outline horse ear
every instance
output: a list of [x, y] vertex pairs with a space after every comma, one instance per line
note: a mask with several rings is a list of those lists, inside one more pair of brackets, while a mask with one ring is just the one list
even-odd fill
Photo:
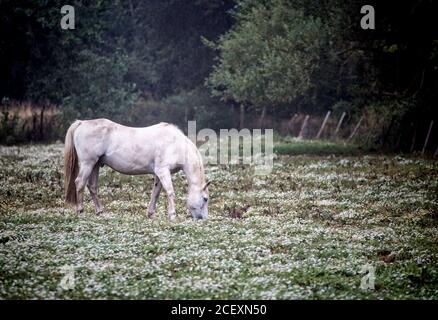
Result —
[[201, 189], [204, 190], [210, 185], [211, 181], [209, 181], [204, 185], [205, 186]]

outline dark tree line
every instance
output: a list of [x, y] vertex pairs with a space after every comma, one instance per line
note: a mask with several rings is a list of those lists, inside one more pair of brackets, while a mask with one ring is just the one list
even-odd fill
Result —
[[76, 30], [60, 29], [61, 8], [65, 3], [59, 0], [36, 0], [32, 1], [0, 0], [0, 97], [4, 106], [10, 100], [31, 101], [37, 104], [49, 101], [61, 107], [65, 121], [76, 118], [109, 117], [122, 122], [144, 125], [161, 119], [181, 123], [193, 117], [207, 127], [238, 126], [238, 109], [242, 104], [247, 118], [265, 116], [286, 120], [294, 113], [324, 114], [328, 109], [338, 113], [347, 111], [352, 120], [363, 114], [386, 119], [385, 125], [374, 143], [410, 147], [398, 142], [408, 141], [415, 130], [422, 130], [426, 121], [436, 117], [438, 57], [438, 42], [433, 30], [438, 30], [433, 15], [435, 9], [433, 1], [421, 0], [400, 3], [392, 0], [373, 2], [376, 12], [376, 31], [360, 29], [360, 7], [371, 2], [331, 0], [273, 0], [223, 0], [73, 1], [69, 3], [75, 7]]
[[158, 99], [202, 85], [211, 67], [213, 53], [201, 43], [201, 35], [214, 38], [228, 29], [232, 20], [226, 16], [226, 11], [231, 8], [231, 2], [223, 1], [131, 1], [73, 1], [76, 19], [76, 30], [62, 30], [59, 25], [61, 17], [60, 10], [65, 1], [41, 1], [2, 1], [0, 9], [0, 32], [1, 76], [0, 96], [15, 99], [50, 100], [64, 106], [69, 105], [74, 106], [72, 112], [81, 116], [90, 117], [103, 112], [106, 116], [120, 112], [141, 95]]

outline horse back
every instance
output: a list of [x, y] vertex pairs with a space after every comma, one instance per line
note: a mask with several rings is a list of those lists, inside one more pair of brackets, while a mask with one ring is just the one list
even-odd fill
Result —
[[173, 170], [180, 168], [193, 156], [193, 147], [191, 142], [177, 126], [164, 122], [147, 127], [136, 128], [121, 125], [107, 119], [95, 119], [93, 120], [83, 120], [75, 133], [75, 143], [78, 153], [79, 159], [92, 162], [100, 159], [102, 163], [106, 164], [118, 171], [125, 173], [144, 173], [151, 172], [155, 166], [166, 166]]

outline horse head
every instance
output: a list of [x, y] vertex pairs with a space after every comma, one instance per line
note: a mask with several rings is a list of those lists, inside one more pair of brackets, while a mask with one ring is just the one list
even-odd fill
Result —
[[208, 188], [210, 181], [206, 183], [200, 188], [194, 188], [189, 191], [187, 201], [187, 208], [190, 213], [195, 220], [204, 219], [208, 218], [208, 205], [209, 197]]

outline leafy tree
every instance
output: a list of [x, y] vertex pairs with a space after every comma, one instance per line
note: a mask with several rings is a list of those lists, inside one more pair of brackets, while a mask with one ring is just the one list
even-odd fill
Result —
[[212, 89], [213, 94], [225, 98], [231, 98], [241, 103], [249, 103], [259, 108], [265, 108], [270, 105], [289, 104], [307, 93], [311, 86], [312, 75], [315, 71], [320, 61], [321, 48], [326, 40], [326, 32], [320, 19], [305, 15], [303, 11], [293, 7], [286, 1], [276, 0], [271, 2], [259, 1], [240, 1], [235, 14], [236, 24], [231, 30], [221, 37], [217, 43], [205, 42], [211, 47], [219, 51], [219, 60], [207, 82]]
[[233, 5], [231, 0], [218, 0], [212, 1], [200, 0], [189, 2], [180, 0], [122, 1], [73, 1], [68, 4], [74, 5], [76, 16], [76, 30], [62, 30], [59, 25], [61, 17], [60, 9], [65, 3], [60, 0], [36, 0], [31, 2], [2, 0], [0, 4], [0, 53], [2, 57], [0, 64], [0, 98], [27, 99], [37, 102], [46, 99], [62, 106], [68, 119], [79, 117], [98, 117], [105, 116], [124, 120], [120, 116], [140, 94], [147, 98], [164, 99], [169, 96], [193, 90], [202, 85], [204, 79], [210, 71], [213, 53], [201, 43], [201, 34], [213, 39], [229, 27], [231, 19], [226, 16], [226, 11]]
[[[3, 38], [7, 49], [6, 57], [12, 59], [11, 66], [20, 65], [21, 90], [12, 90], [2, 94], [13, 93], [12, 98], [26, 98], [37, 102], [48, 100], [62, 105], [67, 120], [74, 118], [89, 118], [99, 116], [112, 116], [116, 118], [118, 113], [135, 99], [135, 84], [126, 80], [130, 60], [119, 38], [111, 35], [111, 22], [118, 13], [115, 9], [120, 5], [117, 1], [110, 4], [105, 1], [75, 2], [76, 25], [74, 30], [62, 30], [59, 25], [61, 16], [60, 8], [65, 4], [60, 0], [50, 1], [37, 0], [27, 3], [6, 1], [1, 3], [2, 10], [1, 23], [6, 26], [12, 19], [10, 32], [17, 35], [20, 40], [17, 44], [7, 37]], [[23, 50], [18, 59], [10, 55], [16, 50]]]

